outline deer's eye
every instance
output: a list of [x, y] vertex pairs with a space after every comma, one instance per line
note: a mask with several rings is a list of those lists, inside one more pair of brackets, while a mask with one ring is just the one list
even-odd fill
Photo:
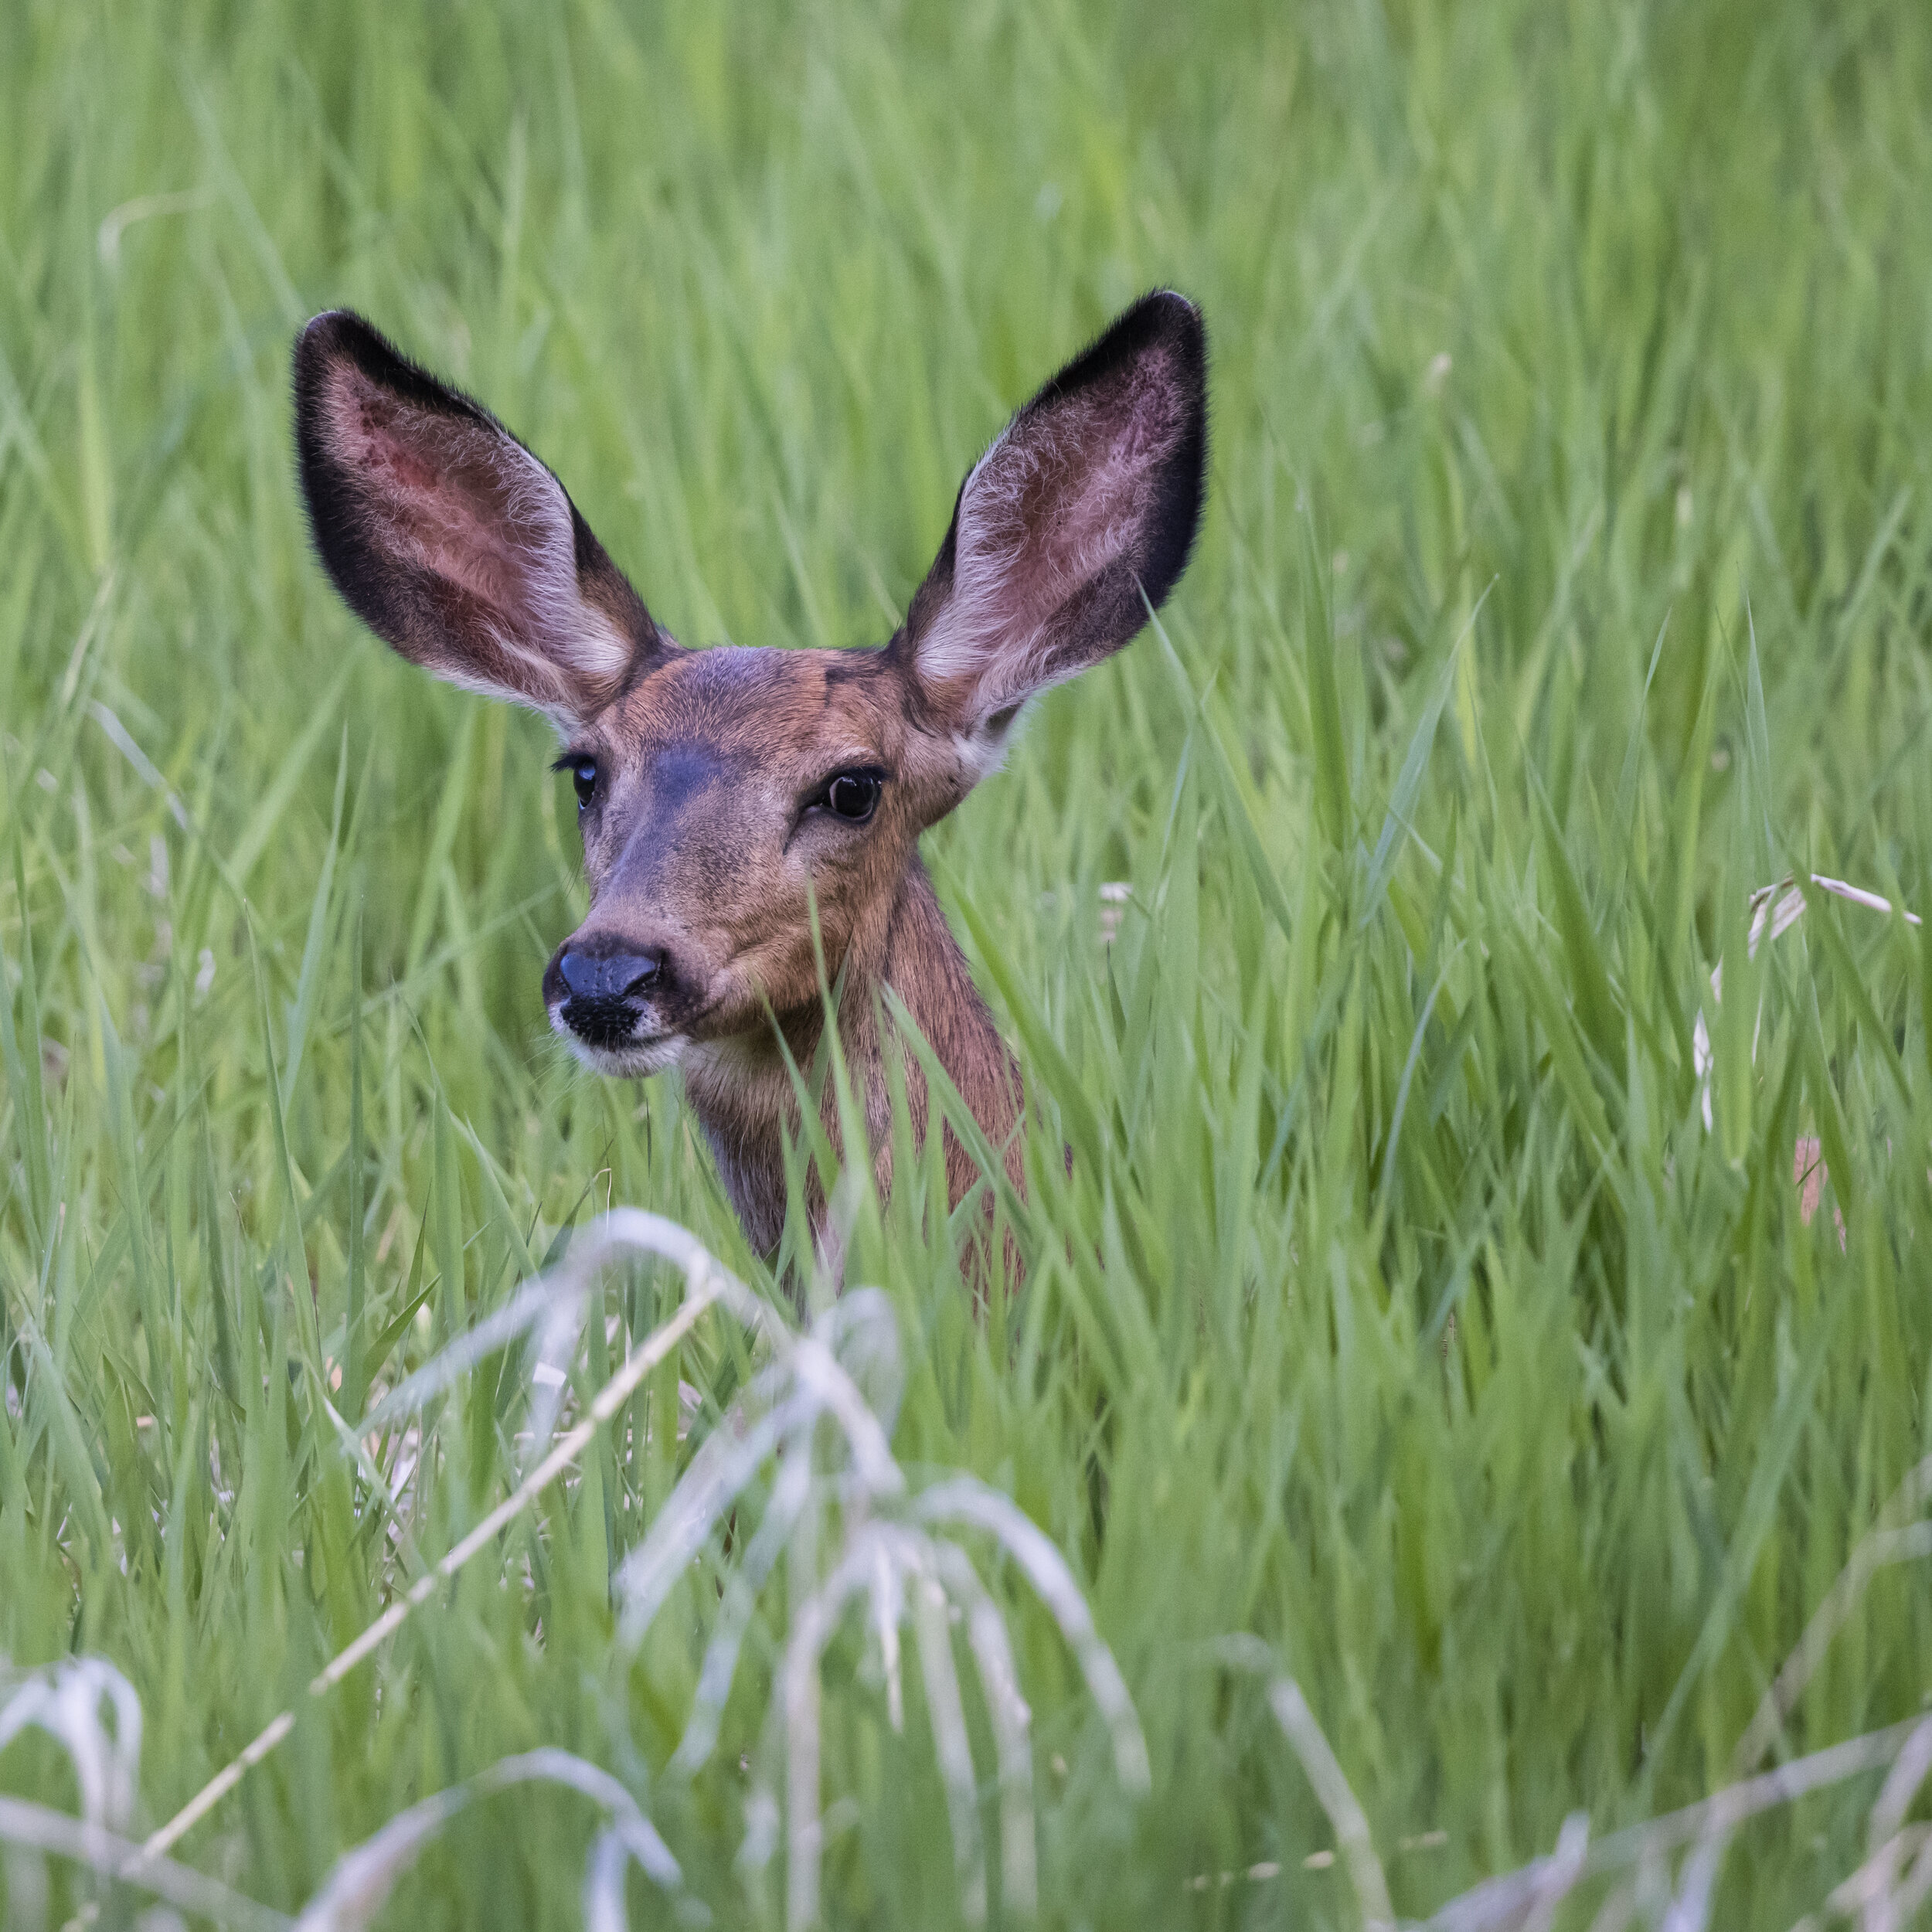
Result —
[[580, 813], [590, 805], [594, 796], [598, 776], [598, 767], [594, 758], [582, 754], [567, 754], [557, 761], [555, 769], [568, 771], [571, 775]]
[[866, 823], [872, 816], [882, 794], [884, 774], [872, 767], [861, 767], [835, 774], [808, 803], [810, 806], [823, 808], [842, 821], [855, 825]]

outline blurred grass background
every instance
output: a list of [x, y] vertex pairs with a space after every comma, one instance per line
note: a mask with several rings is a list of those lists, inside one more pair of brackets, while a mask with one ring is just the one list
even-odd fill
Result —
[[[0, 1650], [19, 1664], [104, 1653], [147, 1709], [148, 1821], [172, 1812], [363, 1624], [402, 1574], [318, 1389], [352, 1417], [384, 1382], [501, 1301], [559, 1232], [607, 1199], [679, 1219], [756, 1274], [671, 1082], [600, 1085], [546, 1040], [538, 977], [583, 898], [566, 785], [539, 723], [430, 684], [361, 632], [308, 553], [292, 481], [286, 386], [293, 332], [347, 302], [474, 391], [557, 469], [659, 618], [687, 642], [876, 643], [889, 633], [940, 536], [959, 478], [1007, 412], [1133, 294], [1157, 282], [1202, 304], [1213, 332], [1212, 496], [1196, 563], [1151, 634], [1041, 708], [1004, 774], [928, 840], [929, 857], [1039, 1099], [1026, 1287], [977, 1323], [910, 1185], [855, 1244], [898, 1304], [911, 1364], [895, 1446], [909, 1465], [961, 1466], [1009, 1490], [1076, 1564], [1146, 1725], [1151, 1801], [1123, 1796], [1051, 1623], [1013, 1599], [1043, 1818], [1042, 1917], [1067, 1926], [1353, 1923], [1342, 1869], [1304, 1866], [1330, 1829], [1254, 1687], [1209, 1641], [1253, 1632], [1303, 1684], [1415, 1913], [1549, 1847], [1570, 1811], [1600, 1831], [1714, 1788], [1770, 1677], [1885, 1498], [1931, 1444], [1932, 954], [1900, 920], [1829, 904], [1747, 957], [1753, 889], [1808, 867], [1932, 910], [1932, 14], [1910, 0], [845, 6], [52, 5], [0, 9]], [[777, 1923], [732, 1862], [783, 1605], [770, 1607], [712, 1765], [665, 1777], [713, 1597], [698, 1590], [631, 1669], [614, 1666], [608, 1578], [662, 1498], [665, 1472], [607, 1453], [325, 1706], [183, 1852], [288, 1906], [413, 1798], [538, 1743], [566, 1745], [633, 1784], [721, 1923]], [[893, 1735], [855, 1634], [827, 1693], [825, 1909], [837, 1923], [940, 1925], [957, 1906], [943, 1791], [917, 1720]], [[560, 1800], [463, 1819], [404, 1889], [390, 1924], [571, 1926], [583, 1830]], [[1910, 1715], [1932, 1689], [1920, 1572], [1874, 1582], [1777, 1747], [1781, 1755]], [[1725, 1923], [1788, 1924], [1858, 1861], [1872, 1791], [1833, 1792], [1740, 1841], [1718, 1896]], [[513, 1378], [477, 1386], [430, 1429], [414, 1533], [433, 1555], [471, 1522], [512, 1469]], [[1801, 1138], [1821, 1143], [1826, 1209], [1808, 1223], [1792, 1184]], [[0, 1753], [0, 1787], [66, 1788], [30, 1741]], [[1702, 1119], [1691, 1034], [1701, 1002], [1718, 1061]], [[685, 1349], [681, 1372], [709, 1396], [723, 1343]], [[655, 1304], [613, 1289], [614, 1346]], [[1104, 943], [1098, 887], [1127, 882], [1117, 937]], [[1279, 1875], [1195, 1889], [1192, 1878], [1273, 1864]]]

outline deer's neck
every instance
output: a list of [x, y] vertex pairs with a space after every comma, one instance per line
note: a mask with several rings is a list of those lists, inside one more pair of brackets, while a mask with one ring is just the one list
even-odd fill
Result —
[[[904, 1053], [889, 1019], [881, 1032], [879, 989], [889, 987], [903, 1005], [993, 1147], [1005, 1150], [1009, 1175], [1019, 1181], [1018, 1124], [1022, 1102], [1018, 1071], [978, 992], [923, 868], [915, 855], [887, 914], [873, 930], [857, 935], [844, 964], [838, 1037], [854, 1091], [862, 1105], [876, 1179], [883, 1195], [890, 1186], [891, 1148], [887, 1054], [900, 1055], [915, 1145], [923, 1142], [929, 1113], [927, 1082], [914, 1056]], [[785, 1053], [808, 1074], [823, 1035], [823, 1012], [817, 1002], [780, 1018], [774, 1030], [698, 1045], [685, 1060], [685, 1092], [710, 1144], [725, 1187], [754, 1248], [767, 1255], [778, 1246], [785, 1206], [784, 1138], [797, 1134], [801, 1115]], [[979, 1179], [978, 1167], [948, 1130], [945, 1140], [949, 1208]], [[835, 1094], [828, 1081], [819, 1114], [835, 1146], [840, 1143]], [[825, 1201], [815, 1174], [809, 1192], [815, 1223], [823, 1223]]]

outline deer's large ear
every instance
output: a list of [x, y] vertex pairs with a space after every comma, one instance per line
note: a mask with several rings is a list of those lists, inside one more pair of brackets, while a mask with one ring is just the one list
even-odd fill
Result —
[[449, 681], [545, 711], [565, 730], [594, 714], [671, 646], [584, 522], [556, 478], [486, 411], [406, 360], [359, 316], [339, 311], [315, 318], [297, 340], [294, 369], [298, 467], [316, 549], [335, 586], [358, 616], [406, 657]]
[[957, 739], [968, 767], [991, 768], [1019, 706], [1033, 693], [1072, 676], [1126, 644], [1165, 597], [1184, 569], [1199, 520], [1206, 452], [1206, 334], [1199, 312], [1182, 295], [1160, 291], [1139, 301], [1024, 406], [964, 482], [946, 539], [893, 648], [906, 662], [925, 708]]

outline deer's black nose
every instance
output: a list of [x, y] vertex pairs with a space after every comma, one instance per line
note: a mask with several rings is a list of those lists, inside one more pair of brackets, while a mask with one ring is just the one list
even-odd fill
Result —
[[570, 1033], [594, 1047], [615, 1050], [636, 1043], [641, 1027], [645, 1024], [646, 1001], [662, 1001], [672, 981], [665, 951], [618, 934], [594, 931], [575, 936], [550, 961], [544, 973], [543, 989], [546, 1004]]
[[662, 957], [654, 954], [570, 950], [563, 954], [556, 968], [564, 987], [573, 998], [596, 1002], [618, 1001], [642, 988], [660, 972]]

